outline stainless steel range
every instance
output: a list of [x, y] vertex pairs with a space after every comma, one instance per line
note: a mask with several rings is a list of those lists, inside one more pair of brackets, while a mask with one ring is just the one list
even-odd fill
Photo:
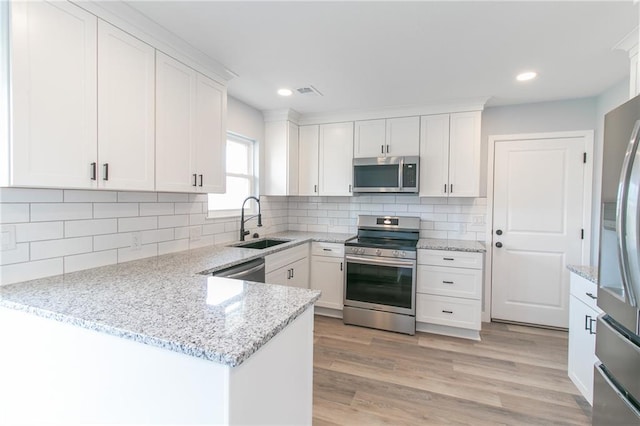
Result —
[[415, 308], [417, 243], [419, 238], [420, 217], [401, 217], [361, 215], [358, 219], [358, 232], [357, 237], [345, 243], [345, 282], [343, 320], [345, 324], [357, 325], [415, 335]]

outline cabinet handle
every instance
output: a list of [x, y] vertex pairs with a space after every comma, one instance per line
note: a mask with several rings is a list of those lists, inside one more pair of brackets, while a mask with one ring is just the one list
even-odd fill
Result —
[[591, 318], [589, 324], [589, 331], [590, 335], [595, 335], [596, 333], [593, 329], [593, 324], [594, 324], [596, 320], [595, 318]]
[[109, 179], [109, 167], [108, 163], [104, 163], [103, 166], [103, 180], [106, 181]]
[[450, 184], [450, 193], [452, 194], [454, 192], [453, 189], [453, 184]]
[[202, 187], [203, 185], [203, 175], [201, 174], [199, 175], [200, 181], [200, 182], [199, 186]]
[[96, 162], [92, 162], [91, 164], [90, 162], [91, 168], [91, 180], [96, 180], [97, 178], [97, 164]]
[[452, 281], [447, 281], [443, 280], [442, 282], [445, 284], [454, 284], [454, 282]]
[[443, 313], [452, 314], [453, 312], [449, 310], [442, 310]]
[[317, 185], [318, 184], [314, 185], [314, 193], [317, 193]]
[[351, 194], [352, 190], [352, 186], [353, 185], [349, 184], [349, 188], [348, 192], [350, 192]]
[[291, 277], [291, 271], [289, 268], [287, 271], [287, 279], [288, 281]]
[[591, 317], [592, 316], [586, 315], [585, 316], [585, 326], [584, 324], [585, 330], [589, 330], [589, 325]]
[[447, 184], [444, 184], [444, 192], [446, 195], [447, 191]]
[[340, 265], [340, 271], [343, 271], [343, 262], [341, 262]]
[[447, 257], [443, 258], [443, 260], [448, 261], [453, 261], [456, 259], [452, 258], [445, 258]]
[[592, 294], [593, 293], [588, 292], [584, 294], [588, 295], [587, 296], [594, 300], [597, 300], [597, 297]]
[[384, 154], [384, 145], [381, 145], [381, 154]]
[[386, 145], [386, 153], [389, 153], [389, 145]]
[[295, 277], [294, 276], [294, 268], [292, 268], [291, 271], [291, 278]]
[[329, 252], [333, 250], [328, 248], [323, 248], [323, 251], [329, 251]]
[[192, 186], [195, 186], [193, 187], [197, 186], [197, 174], [193, 174], [192, 177], [193, 175], [193, 182]]

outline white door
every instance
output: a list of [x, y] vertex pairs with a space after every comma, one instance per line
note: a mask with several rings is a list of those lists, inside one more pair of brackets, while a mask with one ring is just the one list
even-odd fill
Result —
[[12, 53], [11, 68], [13, 104], [12, 112], [13, 126], [12, 149], [13, 160], [11, 185], [43, 187], [96, 188], [96, 180], [92, 180], [92, 163], [97, 162], [97, 90], [96, 69], [97, 47], [97, 17], [68, 2], [17, 1], [11, 3], [11, 29]]
[[194, 172], [197, 176], [197, 187], [199, 191], [209, 193], [224, 193], [226, 185], [226, 127], [225, 123], [226, 111], [226, 92], [224, 86], [201, 74], [197, 73], [196, 78], [196, 107], [194, 125], [194, 157], [192, 161], [195, 166]]
[[446, 197], [448, 193], [449, 153], [449, 128], [450, 114], [439, 114], [421, 117], [420, 158], [420, 185], [419, 189], [421, 197]]
[[318, 195], [318, 163], [319, 125], [299, 126], [299, 195], [304, 196], [309, 196]]
[[156, 191], [197, 192], [197, 174], [193, 160], [195, 155], [193, 151], [195, 142], [194, 127], [195, 114], [196, 72], [190, 68], [164, 54], [156, 52], [156, 187]]
[[155, 190], [155, 52], [154, 48], [111, 25], [99, 19], [98, 26], [98, 158], [99, 162], [98, 177], [99, 186], [109, 189], [140, 190]]
[[568, 137], [564, 138], [496, 141], [494, 154], [492, 276], [492, 318], [511, 321], [566, 328], [568, 324], [569, 282], [568, 264], [580, 264], [582, 255], [583, 199], [585, 137]]
[[449, 160], [449, 197], [478, 197], [480, 188], [479, 184], [480, 174], [481, 124], [481, 112], [454, 113], [450, 115]]
[[377, 120], [355, 121], [354, 158], [361, 158], [385, 156], [386, 138], [386, 119], [379, 119]]
[[416, 116], [414, 117], [407, 117], [388, 119], [386, 121], [386, 141], [385, 151], [388, 156], [419, 156], [420, 118]]
[[319, 165], [320, 195], [325, 196], [348, 196], [352, 195], [353, 155], [353, 122], [341, 123], [321, 125], [320, 130]]

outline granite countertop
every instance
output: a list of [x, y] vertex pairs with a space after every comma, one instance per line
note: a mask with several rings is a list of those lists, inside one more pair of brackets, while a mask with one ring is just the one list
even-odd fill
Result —
[[572, 265], [568, 265], [567, 268], [572, 272], [592, 282], [593, 283], [598, 284], [598, 268], [594, 266]]
[[420, 249], [443, 250], [471, 252], [486, 252], [485, 246], [482, 242], [463, 240], [422, 238], [418, 242], [417, 248]]
[[44, 317], [224, 364], [233, 367], [239, 365], [313, 304], [321, 296], [319, 291], [205, 276], [200, 273], [215, 271], [311, 241], [343, 242], [352, 235], [297, 232], [284, 232], [268, 236], [277, 239], [292, 239], [287, 243], [263, 250], [218, 246], [207, 247], [15, 284], [0, 286], [0, 306], [25, 311]]

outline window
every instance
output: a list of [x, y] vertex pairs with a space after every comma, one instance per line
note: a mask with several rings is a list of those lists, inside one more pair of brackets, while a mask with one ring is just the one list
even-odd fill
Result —
[[[244, 199], [250, 195], [257, 196], [257, 150], [255, 141], [232, 133], [228, 133], [226, 145], [226, 194], [208, 194], [208, 201], [209, 217], [219, 217], [238, 216]], [[247, 202], [245, 213], [253, 213], [256, 208], [256, 202]]]

